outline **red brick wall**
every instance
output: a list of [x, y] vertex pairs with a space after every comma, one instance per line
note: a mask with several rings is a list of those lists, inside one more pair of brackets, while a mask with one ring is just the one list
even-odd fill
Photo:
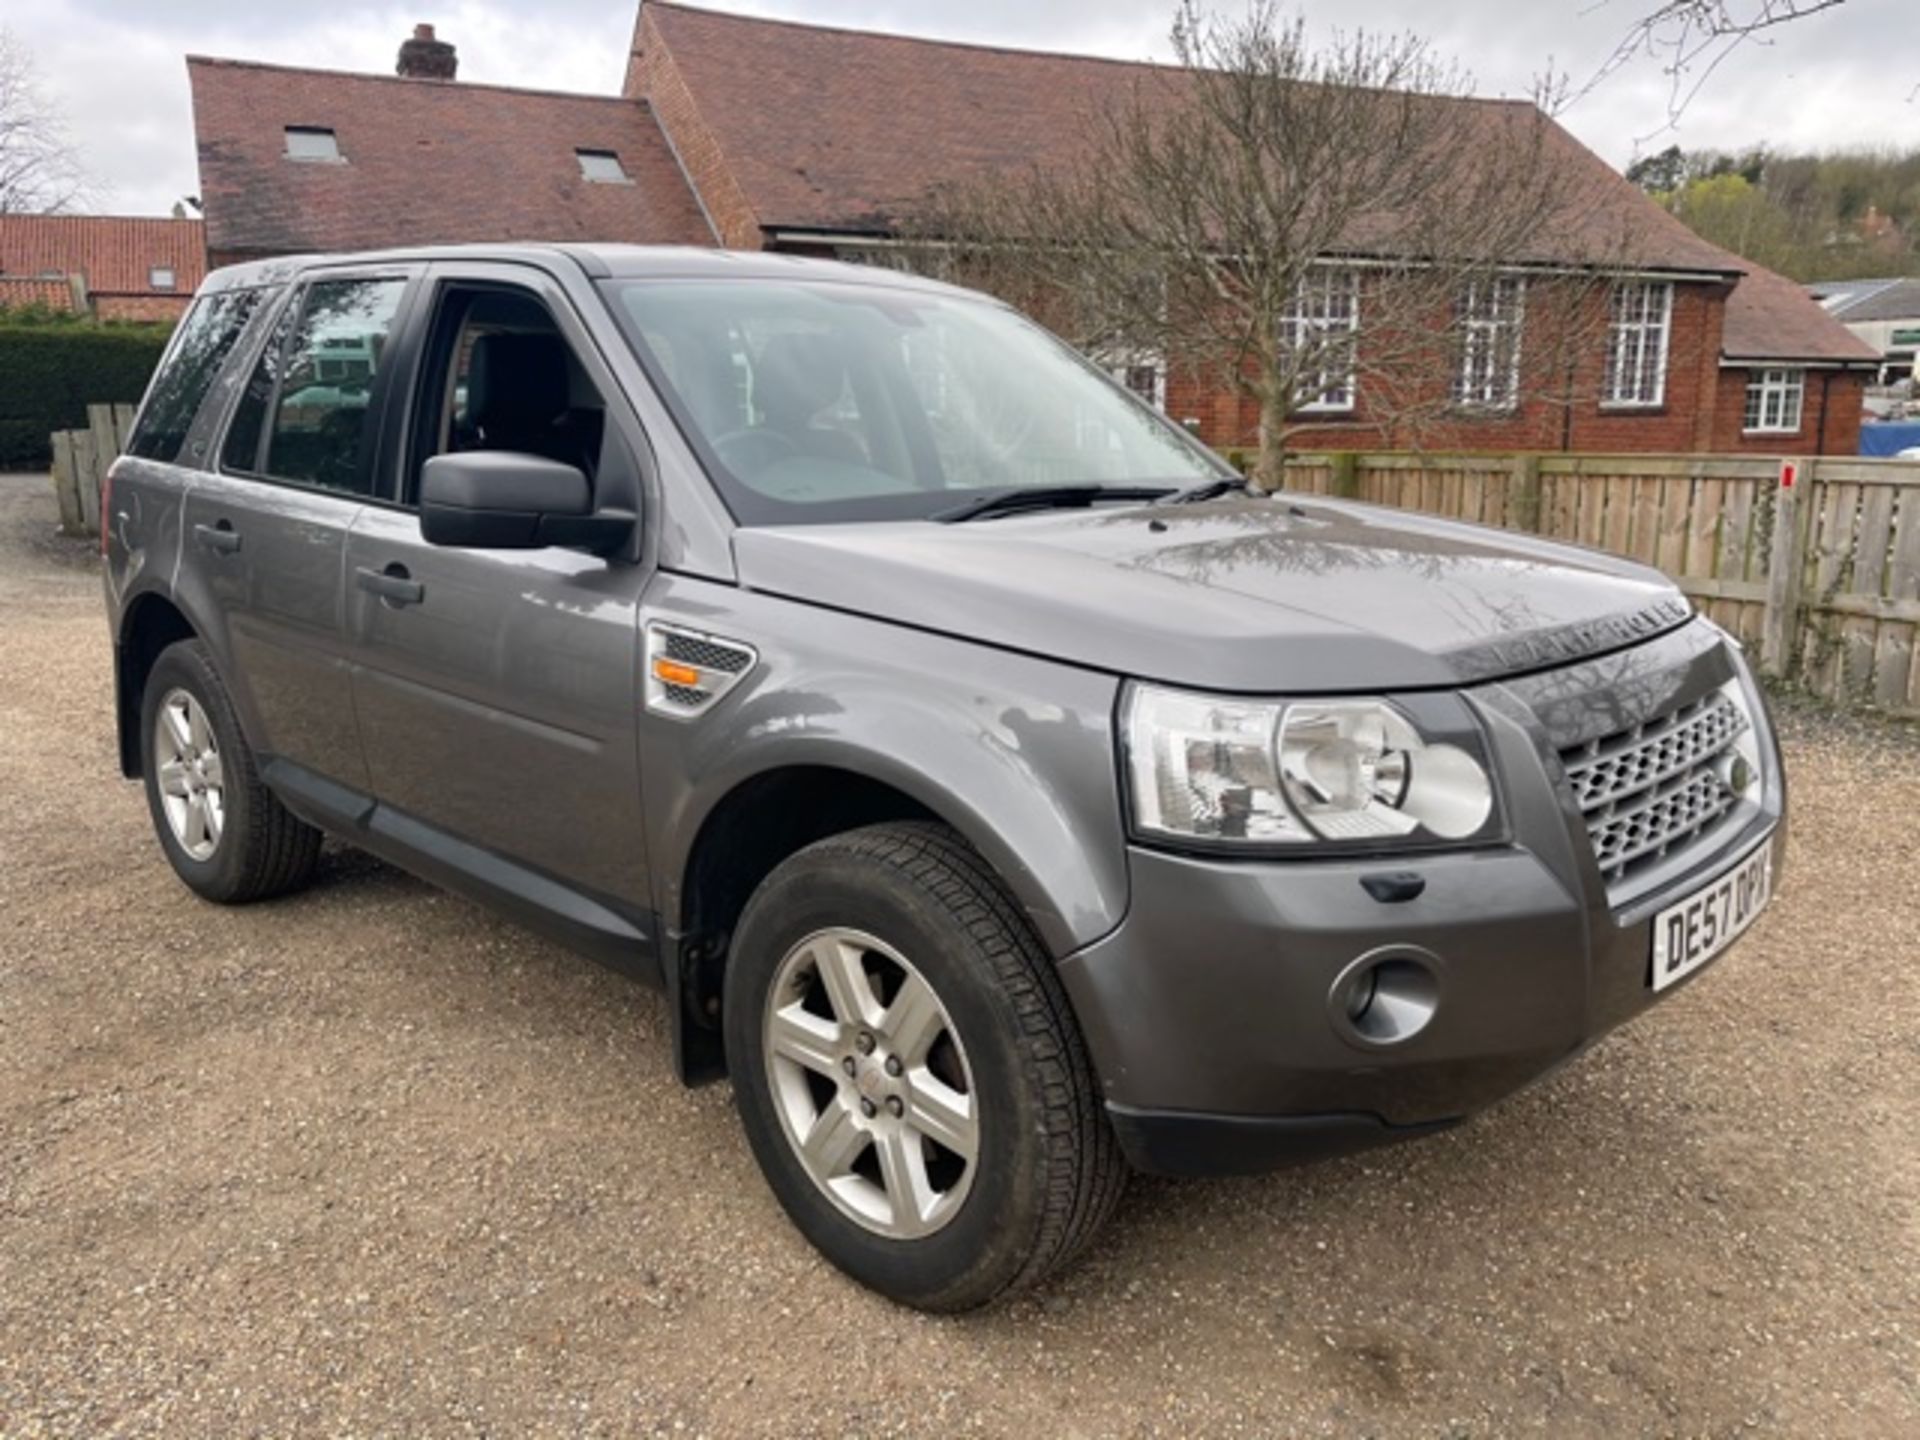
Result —
[[1865, 416], [1864, 398], [1869, 376], [1865, 371], [1833, 373], [1827, 400], [1824, 423], [1817, 433], [1820, 453], [1835, 455], [1855, 455], [1859, 454], [1860, 432]]
[[[1586, 358], [1578, 359], [1571, 381], [1554, 386], [1541, 379], [1523, 380], [1521, 404], [1510, 414], [1446, 416], [1441, 402], [1451, 379], [1451, 359], [1439, 351], [1428, 361], [1434, 382], [1429, 392], [1409, 391], [1410, 404], [1427, 416], [1411, 428], [1369, 408], [1368, 384], [1363, 373], [1353, 414], [1311, 422], [1288, 440], [1299, 449], [1396, 449], [1412, 445], [1441, 450], [1568, 450], [1595, 453], [1678, 453], [1708, 449], [1714, 445], [1726, 284], [1685, 283], [1675, 287], [1664, 403], [1657, 407], [1628, 409], [1603, 406], [1599, 399], [1604, 368], [1603, 325], [1596, 314], [1577, 324]], [[1198, 419], [1201, 438], [1220, 447], [1250, 447], [1257, 441], [1258, 409], [1253, 400], [1176, 368], [1168, 387], [1168, 413], [1177, 420]], [[1530, 331], [1523, 341], [1523, 374], [1528, 347], [1553, 349], [1552, 337]], [[1362, 293], [1361, 342], [1364, 354], [1367, 299]]]
[[92, 297], [96, 315], [102, 320], [175, 322], [184, 314], [190, 302], [190, 295], [126, 296], [96, 295]]
[[761, 249], [763, 241], [759, 220], [727, 163], [725, 155], [703, 118], [645, 4], [641, 8], [622, 94], [629, 99], [645, 99], [683, 167], [723, 246], [736, 249]]
[[1781, 455], [1852, 455], [1857, 454], [1867, 376], [1862, 372], [1808, 369], [1805, 373], [1801, 426], [1796, 434], [1746, 434], [1744, 429], [1746, 392], [1752, 373], [1749, 369], [1721, 369], [1711, 448], [1715, 453]]

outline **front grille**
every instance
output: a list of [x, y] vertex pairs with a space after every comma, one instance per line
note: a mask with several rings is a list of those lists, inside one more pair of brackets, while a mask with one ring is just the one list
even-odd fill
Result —
[[1616, 886], [1697, 841], [1740, 802], [1729, 778], [1736, 744], [1752, 724], [1743, 703], [1725, 688], [1677, 710], [1560, 753], [1571, 788], [1585, 820], [1594, 853], [1609, 887]]

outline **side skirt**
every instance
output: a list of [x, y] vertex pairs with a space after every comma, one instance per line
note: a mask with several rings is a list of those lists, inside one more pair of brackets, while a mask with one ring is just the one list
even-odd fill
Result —
[[609, 900], [569, 886], [541, 872], [508, 859], [277, 757], [265, 763], [260, 777], [290, 811], [302, 819], [422, 879], [473, 900], [612, 969], [660, 989], [665, 987], [652, 912], [636, 913]]

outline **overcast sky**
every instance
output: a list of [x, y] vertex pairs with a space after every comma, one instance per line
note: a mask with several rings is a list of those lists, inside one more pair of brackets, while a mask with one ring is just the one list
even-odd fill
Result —
[[[634, 12], [633, 0], [331, 0], [323, 5], [280, 6], [269, 0], [32, 0], [0, 9], [0, 18], [34, 53], [47, 88], [63, 103], [105, 212], [164, 213], [178, 197], [198, 192], [184, 53], [391, 73], [396, 47], [416, 21], [430, 21], [459, 48], [461, 79], [617, 94]], [[1668, 82], [1652, 62], [1640, 60], [1575, 103], [1563, 119], [1585, 142], [1617, 165], [1664, 145], [1797, 148], [1848, 144], [1920, 146], [1920, 58], [1916, 58], [1913, 0], [1848, 0], [1844, 5], [1780, 31], [1771, 45], [1748, 44], [1721, 67], [1674, 131], [1666, 130]], [[1415, 29], [1471, 71], [1482, 94], [1525, 95], [1548, 68], [1587, 78], [1649, 0], [1306, 0], [1301, 6], [1312, 28]], [[1146, 58], [1166, 56], [1170, 0], [708, 0], [711, 8], [992, 43]]]

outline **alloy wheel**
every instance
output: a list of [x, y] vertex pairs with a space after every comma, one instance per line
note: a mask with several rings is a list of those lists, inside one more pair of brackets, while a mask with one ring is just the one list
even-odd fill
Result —
[[870, 1231], [891, 1239], [917, 1239], [940, 1229], [957, 1214], [970, 1188], [979, 1154], [980, 1119], [967, 1055], [945, 1007], [925, 977], [900, 953], [871, 934], [833, 927], [805, 937], [782, 958], [768, 994], [761, 1030], [769, 1080], [782, 1129], [806, 1173], [842, 1212]]
[[156, 780], [164, 813], [176, 843], [193, 861], [207, 861], [218, 848], [226, 819], [225, 780], [222, 761], [205, 708], [188, 690], [177, 688], [166, 693], [156, 714], [153, 752]]

